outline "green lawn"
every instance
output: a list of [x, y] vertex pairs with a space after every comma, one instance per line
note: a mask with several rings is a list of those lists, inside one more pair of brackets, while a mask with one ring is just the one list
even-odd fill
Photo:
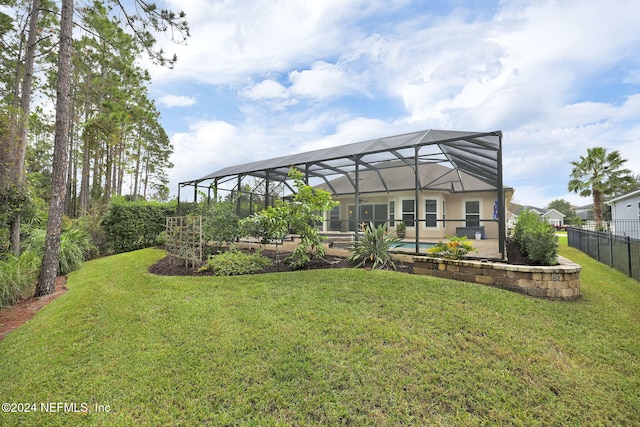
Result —
[[[160, 250], [145, 250], [92, 261], [68, 277], [69, 292], [44, 308], [29, 322], [0, 342], [0, 394], [3, 402], [36, 403], [36, 413], [0, 413], [0, 425], [88, 425], [111, 426], [148, 425], [263, 425], [640, 425], [640, 284], [594, 261], [563, 243], [560, 253], [583, 265], [581, 302], [551, 302], [480, 285], [384, 271], [332, 270], [234, 277], [176, 278], [148, 275], [146, 268], [164, 255]], [[80, 411], [86, 403], [88, 412], [63, 412], [75, 403]], [[43, 405], [59, 412], [43, 412]]]

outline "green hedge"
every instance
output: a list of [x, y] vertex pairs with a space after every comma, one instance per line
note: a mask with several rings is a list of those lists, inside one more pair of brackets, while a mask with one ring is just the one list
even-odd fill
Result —
[[156, 246], [162, 243], [158, 236], [165, 230], [166, 217], [176, 215], [176, 202], [166, 203], [137, 201], [133, 202], [127, 202], [123, 200], [116, 200], [111, 205], [103, 217], [101, 224], [104, 231], [109, 248], [116, 253], [121, 253]]

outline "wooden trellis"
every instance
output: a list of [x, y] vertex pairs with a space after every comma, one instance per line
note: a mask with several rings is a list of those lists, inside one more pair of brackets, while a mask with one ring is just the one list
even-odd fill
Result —
[[166, 249], [172, 264], [179, 262], [187, 266], [194, 268], [199, 265], [202, 260], [203, 255], [202, 220], [202, 216], [181, 216], [177, 217], [166, 217]]

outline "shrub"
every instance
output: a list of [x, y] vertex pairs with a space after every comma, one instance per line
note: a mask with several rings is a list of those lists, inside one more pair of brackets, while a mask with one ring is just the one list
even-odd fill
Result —
[[354, 246], [351, 250], [351, 255], [346, 259], [350, 262], [354, 263], [358, 267], [371, 263], [372, 268], [391, 268], [396, 269], [395, 263], [393, 262], [389, 251], [392, 245], [400, 241], [400, 238], [390, 236], [387, 232], [387, 224], [385, 223], [376, 227], [370, 222], [364, 230], [364, 236], [355, 242]]
[[527, 255], [526, 248], [526, 236], [529, 232], [529, 230], [533, 230], [537, 228], [541, 222], [539, 215], [535, 212], [526, 208], [519, 215], [514, 229], [513, 240], [520, 248], [522, 255]]
[[41, 261], [39, 254], [31, 250], [26, 250], [18, 257], [11, 254], [6, 254], [0, 262], [0, 307], [11, 305], [34, 294], [35, 286], [39, 272]]
[[209, 256], [207, 263], [200, 271], [211, 271], [218, 276], [228, 276], [235, 275], [250, 274], [268, 267], [272, 264], [270, 259], [260, 254], [260, 252], [248, 253], [240, 251], [233, 247], [226, 252]]
[[85, 254], [85, 259], [93, 259], [109, 253], [109, 248], [105, 233], [101, 225], [101, 218], [95, 209], [82, 216], [73, 220], [73, 227], [83, 230], [89, 237], [91, 244], [88, 253]]
[[546, 265], [553, 265], [557, 264], [557, 259], [558, 239], [555, 233], [554, 227], [547, 223], [541, 222], [541, 226], [533, 230], [530, 230], [525, 236], [526, 251], [533, 264]]
[[61, 234], [61, 239], [59, 257], [59, 262], [58, 275], [64, 275], [81, 267], [82, 263], [88, 258], [93, 248], [89, 235], [85, 231], [78, 228], [72, 228], [65, 231]]
[[473, 247], [471, 243], [466, 236], [459, 237], [455, 236], [450, 236], [448, 242], [440, 242], [427, 250], [427, 256], [444, 258], [449, 259], [459, 259], [471, 252], [477, 252], [477, 249]]
[[200, 212], [202, 216], [203, 238], [205, 242], [212, 242], [214, 246], [220, 248], [224, 242], [230, 243], [235, 241], [240, 234], [239, 219], [235, 212], [233, 204], [229, 201], [217, 202], [210, 205], [205, 205], [200, 208]]
[[159, 245], [159, 237], [166, 227], [166, 217], [176, 214], [176, 203], [147, 202], [143, 201], [127, 202], [122, 199], [115, 199], [103, 217], [101, 223], [110, 249], [116, 253], [126, 252]]
[[527, 256], [532, 263], [538, 265], [555, 265], [557, 261], [558, 240], [555, 234], [555, 228], [550, 224], [541, 220], [538, 214], [529, 210], [525, 210], [519, 216], [514, 229], [514, 242], [519, 246], [521, 254]]
[[[57, 273], [59, 275], [64, 275], [79, 268], [94, 248], [92, 244], [89, 236], [85, 231], [75, 227], [71, 227], [61, 233], [60, 239], [59, 258]], [[42, 250], [43, 252], [46, 236], [46, 230], [40, 229], [34, 229], [29, 232], [30, 234], [27, 240], [27, 246], [29, 250], [37, 254], [39, 257], [43, 257]]]

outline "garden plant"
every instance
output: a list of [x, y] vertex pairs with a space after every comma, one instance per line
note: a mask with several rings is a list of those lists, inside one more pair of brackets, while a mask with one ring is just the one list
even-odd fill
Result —
[[451, 259], [458, 259], [462, 258], [471, 252], [477, 252], [477, 249], [473, 247], [472, 243], [468, 240], [466, 236], [459, 237], [457, 236], [448, 236], [448, 242], [439, 241], [436, 245], [428, 249], [427, 250], [427, 256]]
[[311, 257], [324, 257], [325, 250], [323, 244], [326, 238], [322, 236], [316, 226], [324, 220], [322, 213], [329, 210], [338, 205], [337, 201], [332, 200], [331, 193], [308, 185], [304, 182], [304, 176], [299, 170], [292, 168], [289, 172], [288, 176], [293, 179], [296, 192], [293, 196], [291, 201], [277, 200], [275, 204], [241, 221], [241, 229], [260, 234], [251, 237], [259, 237], [264, 242], [275, 239], [280, 240], [289, 234], [298, 235], [300, 239], [299, 243], [290, 255], [285, 259], [293, 268], [301, 268], [310, 262]]
[[369, 266], [374, 269], [378, 268], [385, 269], [391, 268], [395, 270], [396, 266], [392, 259], [390, 251], [394, 244], [398, 243], [402, 239], [390, 235], [387, 231], [387, 223], [380, 224], [376, 227], [371, 221], [364, 228], [364, 235], [356, 241], [347, 260], [353, 263], [358, 267], [365, 266]]
[[515, 226], [513, 240], [519, 246], [521, 254], [528, 257], [533, 264], [542, 265], [553, 265], [557, 264], [558, 239], [555, 228], [550, 224], [541, 220], [538, 214], [531, 210], [524, 210], [519, 216]]

